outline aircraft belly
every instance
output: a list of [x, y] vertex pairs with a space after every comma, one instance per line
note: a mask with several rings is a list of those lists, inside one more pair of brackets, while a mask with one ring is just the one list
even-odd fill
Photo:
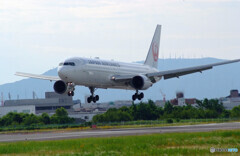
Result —
[[92, 71], [82, 71], [77, 74], [76, 79], [74, 79], [74, 83], [77, 85], [92, 86], [108, 86], [113, 82], [110, 79], [110, 73], [108, 72], [99, 71], [95, 71], [91, 70]]

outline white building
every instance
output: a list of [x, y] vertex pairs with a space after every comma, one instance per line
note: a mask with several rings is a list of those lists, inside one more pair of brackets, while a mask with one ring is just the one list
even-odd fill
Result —
[[183, 98], [178, 98], [178, 106], [186, 106], [185, 99], [186, 98], [181, 97]]
[[35, 114], [36, 110], [35, 111], [35, 106], [33, 105], [28, 105], [24, 106], [8, 106], [0, 107], [0, 117], [1, 117], [9, 113], [10, 112], [23, 113], [27, 113], [31, 114], [31, 113]]
[[240, 97], [236, 97], [234, 98], [220, 98], [220, 102], [222, 102], [225, 109], [230, 110], [234, 108], [235, 106], [239, 106], [240, 104]]
[[226, 108], [224, 109], [230, 110], [234, 108], [235, 107], [240, 105], [240, 95], [238, 91], [238, 90], [235, 89], [230, 91], [230, 95], [226, 97], [221, 98], [218, 100], [224, 104], [222, 105]]

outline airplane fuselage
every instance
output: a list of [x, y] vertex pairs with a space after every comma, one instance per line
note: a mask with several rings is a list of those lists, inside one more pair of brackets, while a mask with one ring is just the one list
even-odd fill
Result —
[[[124, 83], [117, 83], [111, 79], [115, 75], [143, 75], [147, 73], [159, 72], [158, 71], [158, 70], [147, 65], [135, 63], [125, 63], [121, 62], [111, 61], [96, 59], [90, 59], [78, 57], [74, 57], [66, 60], [62, 63], [61, 62], [58, 68], [58, 74], [61, 79], [66, 82], [71, 82], [75, 84], [75, 85], [88, 86], [86, 87], [92, 86], [98, 88], [109, 88], [128, 89], [135, 90], [131, 85]], [[158, 81], [162, 78], [157, 78], [157, 82]]]

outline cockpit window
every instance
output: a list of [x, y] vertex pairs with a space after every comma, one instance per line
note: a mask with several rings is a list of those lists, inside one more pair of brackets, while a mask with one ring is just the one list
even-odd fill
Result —
[[61, 62], [59, 65], [59, 66], [63, 66], [64, 63]]
[[64, 64], [62, 65], [67, 66], [75, 66], [75, 63], [73, 62], [64, 62]]

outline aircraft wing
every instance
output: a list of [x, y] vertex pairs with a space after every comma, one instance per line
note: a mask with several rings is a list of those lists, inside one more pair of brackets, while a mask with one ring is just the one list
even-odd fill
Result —
[[236, 60], [227, 61], [216, 63], [205, 65], [198, 66], [185, 68], [173, 70], [163, 71], [159, 72], [151, 73], [146, 74], [146, 76], [150, 78], [153, 77], [164, 77], [164, 79], [168, 79], [181, 76], [197, 72], [201, 72], [205, 70], [211, 69], [215, 66], [227, 64], [231, 63], [238, 62], [240, 61], [240, 59], [236, 59]]
[[137, 75], [114, 75], [111, 77], [111, 81], [112, 80], [119, 82], [124, 81], [129, 81], [130, 80], [135, 76]]
[[17, 72], [16, 71], [15, 75], [25, 77], [39, 79], [48, 80], [53, 81], [55, 81], [62, 80], [58, 77], [56, 76], [52, 76], [40, 75], [27, 73]]

